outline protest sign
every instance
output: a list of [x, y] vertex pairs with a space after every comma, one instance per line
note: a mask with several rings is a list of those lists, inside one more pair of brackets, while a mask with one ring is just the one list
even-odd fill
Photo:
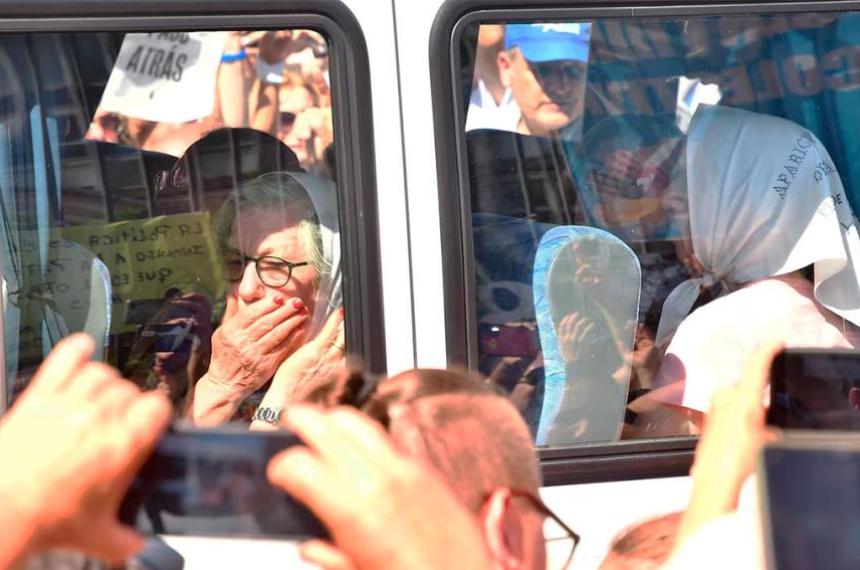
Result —
[[134, 304], [149, 301], [159, 306], [171, 289], [184, 293], [202, 293], [214, 302], [224, 296], [223, 263], [214, 238], [208, 212], [201, 212], [157, 217], [141, 221], [131, 221], [102, 225], [79, 226], [62, 229], [62, 236], [85, 247], [103, 261], [110, 272], [113, 313], [111, 332], [121, 332], [134, 329], [125, 324], [130, 320], [129, 310]]
[[130, 34], [126, 35], [101, 99], [100, 110], [157, 122], [180, 123], [204, 118], [212, 113], [215, 104], [216, 76], [226, 37], [226, 32], [160, 32]]
[[[21, 279], [10, 296], [11, 302], [27, 311], [29, 316], [23, 315], [22, 321], [36, 324], [44, 318], [46, 308], [62, 320], [70, 332], [82, 329], [72, 324], [86, 321], [89, 312], [96, 310], [98, 301], [91, 293], [97, 285], [110, 293], [110, 333], [133, 332], [143, 323], [129, 318], [129, 310], [146, 303], [155, 307], [150, 316], [162, 305], [167, 294], [173, 290], [182, 293], [201, 293], [216, 304], [226, 293], [223, 265], [212, 230], [208, 212], [157, 217], [145, 220], [81, 226], [54, 229], [45, 239], [35, 232], [22, 235], [19, 244], [20, 252], [42, 252], [43, 263], [22, 264]], [[20, 340], [22, 354], [29, 353], [29, 345], [38, 353], [41, 340], [41, 327], [33, 326], [29, 336], [24, 331]], [[100, 277], [92, 268], [94, 258], [98, 258], [107, 269], [109, 285], [95, 282]]]

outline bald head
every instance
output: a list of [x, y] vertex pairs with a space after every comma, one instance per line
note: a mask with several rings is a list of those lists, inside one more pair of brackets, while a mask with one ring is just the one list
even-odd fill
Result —
[[536, 495], [540, 484], [539, 467], [527, 426], [511, 403], [480, 379], [451, 371], [418, 369], [381, 381], [375, 395], [365, 406], [365, 411], [385, 424], [394, 440], [404, 451], [431, 466], [443, 476], [464, 504], [475, 513], [479, 512], [488, 494], [499, 487], [530, 491]]
[[614, 540], [609, 552], [600, 566], [601, 570], [654, 570], [663, 566], [668, 559], [672, 551], [680, 522], [683, 512], [669, 514], [642, 522], [623, 532]]

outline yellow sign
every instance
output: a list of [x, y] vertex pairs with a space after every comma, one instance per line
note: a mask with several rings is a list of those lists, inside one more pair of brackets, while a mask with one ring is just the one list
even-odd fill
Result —
[[183, 293], [202, 293], [216, 303], [226, 294], [223, 264], [212, 229], [209, 214], [202, 212], [157, 217], [139, 221], [130, 221], [63, 228], [61, 234], [64, 239], [76, 242], [87, 249], [104, 262], [110, 273], [112, 296], [112, 333], [130, 330], [126, 323], [140, 324], [129, 311], [143, 303], [150, 302], [157, 306], [173, 290]]

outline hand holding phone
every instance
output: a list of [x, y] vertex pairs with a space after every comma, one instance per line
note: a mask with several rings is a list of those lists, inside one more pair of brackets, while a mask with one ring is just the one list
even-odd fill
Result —
[[120, 509], [121, 520], [147, 534], [287, 538], [328, 536], [324, 527], [309, 511], [282, 491], [271, 486], [266, 477], [267, 462], [278, 452], [301, 443], [297, 437], [287, 432], [262, 432], [190, 429], [173, 429], [164, 436], [132, 485]]

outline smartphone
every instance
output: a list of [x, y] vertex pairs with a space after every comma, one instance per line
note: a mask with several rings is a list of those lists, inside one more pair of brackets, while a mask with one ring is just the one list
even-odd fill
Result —
[[166, 352], [189, 351], [196, 336], [189, 323], [185, 324], [161, 324], [149, 325], [142, 330], [141, 338], [153, 338], [152, 351], [157, 352]]
[[126, 300], [125, 324], [129, 324], [144, 325], [154, 318], [166, 303], [166, 299], [134, 299]]
[[480, 324], [478, 333], [482, 354], [495, 356], [536, 357], [540, 350], [536, 330], [525, 326], [500, 324], [496, 325]]
[[860, 447], [854, 435], [840, 437], [822, 432], [810, 432], [807, 436], [765, 446], [759, 459], [757, 483], [767, 567], [772, 570], [795, 570], [815, 568], [840, 569], [860, 569], [860, 543], [857, 539], [857, 530], [860, 525]]
[[284, 449], [302, 443], [296, 436], [287, 432], [259, 432], [225, 428], [216, 430], [171, 428], [162, 439], [132, 484], [120, 508], [120, 520], [146, 534], [257, 538], [327, 538], [328, 534], [323, 525], [302, 505], [269, 483], [266, 476], [267, 464], [273, 456]]
[[166, 305], [171, 298], [182, 295], [182, 291], [178, 288], [172, 286], [165, 294], [164, 298], [144, 299], [130, 299], [125, 301], [126, 308], [125, 319], [125, 324], [129, 324], [144, 325], [153, 320], [156, 316]]
[[789, 348], [780, 353], [774, 360], [771, 371], [770, 404], [767, 415], [767, 423], [781, 428], [815, 430], [860, 430], [860, 352], [840, 349], [797, 349]]

